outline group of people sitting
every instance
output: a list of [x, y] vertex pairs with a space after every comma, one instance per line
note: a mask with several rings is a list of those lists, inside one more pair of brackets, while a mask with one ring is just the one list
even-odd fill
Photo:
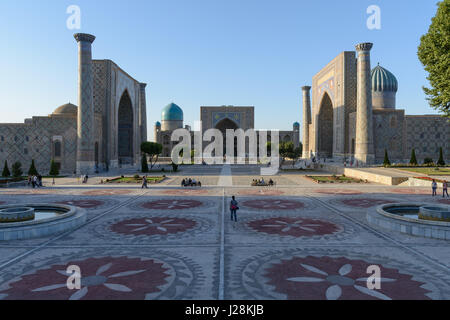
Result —
[[196, 181], [195, 179], [188, 178], [190, 179], [183, 179], [181, 183], [181, 186], [184, 187], [200, 187], [202, 186], [200, 181]]
[[33, 187], [31, 188], [42, 187], [43, 187], [42, 178], [42, 177], [43, 176], [39, 175], [28, 176], [28, 185], [31, 186]]
[[262, 179], [253, 179], [252, 184], [252, 186], [274, 186], [275, 182], [271, 179], [267, 182], [263, 179], [265, 178], [260, 178]]

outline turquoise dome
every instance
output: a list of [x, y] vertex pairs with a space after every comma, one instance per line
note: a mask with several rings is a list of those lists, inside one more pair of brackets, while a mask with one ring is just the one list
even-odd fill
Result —
[[300, 126], [299, 122], [294, 122], [293, 126], [296, 127], [300, 127]]
[[161, 127], [161, 124], [158, 120], [155, 124], [156, 127]]
[[164, 108], [162, 112], [162, 116], [161, 120], [164, 121], [183, 121], [183, 112], [181, 108], [177, 105], [173, 103], [171, 103]]
[[398, 88], [398, 82], [395, 76], [389, 71], [379, 65], [373, 69], [371, 73], [372, 85], [372, 90], [376, 92], [381, 92], [385, 91], [390, 92], [397, 92]]

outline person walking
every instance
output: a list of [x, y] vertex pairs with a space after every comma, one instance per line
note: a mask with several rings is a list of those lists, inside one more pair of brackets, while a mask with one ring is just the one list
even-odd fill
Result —
[[144, 188], [148, 189], [148, 184], [147, 186], [148, 181], [147, 180], [147, 176], [145, 176], [143, 177], [143, 181], [142, 188], [140, 189], [144, 189]]
[[432, 187], [432, 195], [433, 197], [437, 195], [437, 184], [435, 180], [433, 178]]
[[445, 180], [444, 179], [443, 186], [443, 197], [444, 199], [446, 194], [448, 198], [449, 197], [448, 190], [448, 182]]
[[238, 203], [235, 198], [235, 196], [232, 196], [232, 199], [230, 203], [231, 221], [237, 222], [237, 210], [239, 210]]

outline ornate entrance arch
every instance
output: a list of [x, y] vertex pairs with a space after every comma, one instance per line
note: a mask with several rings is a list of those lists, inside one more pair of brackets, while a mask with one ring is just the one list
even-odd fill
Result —
[[122, 96], [120, 100], [118, 111], [118, 143], [119, 163], [124, 164], [133, 164], [133, 141], [134, 133], [133, 129], [134, 125], [133, 112], [132, 102], [127, 90], [125, 91]]
[[[223, 154], [226, 155], [226, 147], [227, 143], [226, 136], [226, 129], [230, 129], [234, 130], [239, 129], [239, 126], [233, 121], [228, 118], [226, 118], [217, 123], [217, 124], [215, 128], [221, 131], [222, 132], [223, 140]], [[237, 140], [235, 137], [234, 146], [234, 154], [236, 157], [237, 153]]]
[[332, 101], [328, 93], [325, 93], [322, 99], [320, 106], [318, 125], [318, 148], [319, 156], [329, 158], [333, 157], [333, 145], [334, 123], [333, 106]]

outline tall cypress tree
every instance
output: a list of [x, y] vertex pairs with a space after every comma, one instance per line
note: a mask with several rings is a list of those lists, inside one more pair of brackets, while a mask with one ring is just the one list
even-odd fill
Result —
[[149, 171], [147, 159], [147, 156], [144, 152], [142, 155], [141, 164], [141, 171], [144, 173], [150, 172]]
[[2, 177], [10, 177], [11, 174], [8, 167], [7, 160], [5, 160], [4, 167], [2, 173]]
[[391, 165], [391, 163], [389, 159], [387, 150], [385, 148], [385, 153], [383, 165], [386, 167]]
[[418, 164], [415, 152], [415, 149], [412, 149], [410, 164], [412, 165], [416, 165]]
[[36, 175], [37, 177], [38, 173], [38, 172], [35, 166], [35, 163], [33, 158], [29, 171], [28, 170], [28, 175], [32, 175], [30, 176]]
[[58, 167], [53, 159], [52, 158], [51, 162], [49, 175], [54, 177], [59, 175], [59, 171]]
[[440, 152], [439, 159], [437, 163], [437, 165], [441, 166], [445, 166], [445, 163], [443, 155], [443, 149], [444, 148], [440, 147]]

